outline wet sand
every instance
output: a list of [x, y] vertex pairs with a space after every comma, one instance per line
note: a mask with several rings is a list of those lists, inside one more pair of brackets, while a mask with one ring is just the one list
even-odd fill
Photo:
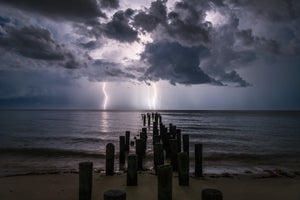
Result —
[[[261, 175], [239, 175], [211, 176], [207, 175], [203, 178], [197, 178], [190, 176], [190, 186], [179, 186], [178, 183], [177, 173], [173, 173], [173, 200], [192, 200], [201, 199], [201, 190], [207, 188], [214, 188], [222, 191], [224, 200], [267, 200], [265, 199], [280, 200], [286, 199], [293, 200], [300, 200], [300, 175], [292, 177], [280, 176], [276, 177]], [[26, 199], [37, 200], [52, 200], [56, 199], [65, 200], [74, 200], [78, 199], [78, 174], [74, 173], [65, 173], [61, 174], [25, 175], [20, 176], [4, 177], [0, 177], [0, 200]], [[100, 173], [94, 173], [93, 188], [93, 200], [102, 200], [104, 191], [111, 189], [118, 189], [125, 190], [127, 194], [127, 200], [136, 200], [140, 199], [147, 200], [153, 200], [157, 199], [157, 178], [151, 171], [144, 171], [138, 174], [138, 186], [126, 187], [126, 174], [121, 174], [108, 177]]]

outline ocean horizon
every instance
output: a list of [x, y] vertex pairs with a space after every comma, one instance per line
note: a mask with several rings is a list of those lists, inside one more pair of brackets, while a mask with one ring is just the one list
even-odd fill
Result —
[[[141, 115], [153, 110], [110, 110], [56, 109], [1, 109], [0, 114], [0, 175], [8, 175], [30, 173], [39, 173], [55, 171], [73, 171], [78, 169], [78, 163], [84, 161], [93, 161], [96, 170], [101, 171], [105, 168], [105, 145], [112, 142], [115, 146], [116, 157], [114, 170], [119, 171], [118, 159], [119, 143], [119, 136], [124, 135], [126, 130], [131, 132], [131, 141], [138, 136], [143, 126]], [[278, 169], [290, 172], [298, 170], [300, 166], [300, 111], [293, 111], [223, 110], [157, 110], [162, 116], [163, 123], [167, 126], [171, 123], [181, 130], [183, 134], [188, 134], [190, 138], [191, 173], [194, 169], [194, 144], [203, 143], [204, 173], [210, 174], [235, 173], [239, 174], [247, 172], [256, 173], [261, 173], [265, 170], [273, 170]], [[153, 169], [152, 126], [147, 126], [148, 136], [145, 164], [146, 169]], [[135, 149], [131, 146], [130, 153], [134, 153]]]

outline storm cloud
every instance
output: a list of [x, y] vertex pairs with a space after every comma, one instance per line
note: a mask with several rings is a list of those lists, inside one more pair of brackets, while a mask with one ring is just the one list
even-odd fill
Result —
[[[269, 68], [263, 72], [264, 82], [268, 84], [274, 66], [285, 66], [285, 70], [294, 70], [300, 59], [300, 3], [296, 0], [262, 0], [258, 2], [247, 0], [180, 0], [176, 1], [156, 0], [151, 2], [108, 0], [0, 0], [0, 8], [3, 12], [0, 17], [0, 70], [7, 70], [0, 76], [0, 82], [4, 84], [8, 81], [3, 74], [7, 74], [12, 77], [14, 72], [24, 68], [32, 70], [45, 67], [63, 74], [68, 74], [75, 80], [85, 77], [91, 81], [110, 81], [119, 82], [123, 81], [145, 83], [165, 81], [173, 85], [197, 85], [201, 84], [232, 88], [246, 89], [256, 87], [255, 79], [245, 72], [256, 70], [255, 74], [260, 74], [260, 69], [257, 65]], [[0, 93], [4, 95], [8, 91], [2, 87]], [[38, 90], [27, 90], [33, 94]], [[290, 81], [288, 77], [281, 78]], [[297, 84], [291, 84], [292, 89]], [[51, 80], [44, 85], [50, 84]]]
[[71, 0], [0, 0], [0, 4], [15, 7], [19, 9], [41, 14], [41, 15], [45, 15], [54, 19], [63, 20], [85, 21], [94, 19], [98, 17], [107, 17], [100, 9], [96, 0], [75, 0], [77, 1]]
[[6, 29], [7, 34], [0, 37], [0, 48], [6, 49], [5, 51], [18, 54], [24, 57], [32, 59], [48, 61], [50, 62], [53, 61], [61, 62], [61, 65], [66, 68], [78, 68], [81, 64], [77, 61], [75, 56], [70, 51], [53, 39], [51, 34], [49, 31], [38, 26], [27, 26], [17, 29], [16, 27], [8, 26]]
[[145, 52], [143, 53], [142, 58], [150, 64], [150, 66], [147, 70], [145, 74], [145, 78], [156, 81], [160, 79], [164, 80], [168, 80], [171, 84], [175, 85], [176, 83], [185, 84], [215, 83], [215, 81], [202, 71], [199, 67], [200, 62], [200, 58], [207, 56], [208, 52], [206, 48], [200, 46], [198, 47], [191, 47], [193, 48], [184, 47], [177, 43], [161, 42], [158, 43], [150, 44], [146, 46]]

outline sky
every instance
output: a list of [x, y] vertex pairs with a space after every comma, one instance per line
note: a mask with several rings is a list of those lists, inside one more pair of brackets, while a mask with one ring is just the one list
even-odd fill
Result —
[[300, 110], [300, 0], [262, 0], [258, 1], [246, 0], [159, 0], [153, 1], [139, 0], [0, 0], [0, 109], [112, 109], [208, 110]]

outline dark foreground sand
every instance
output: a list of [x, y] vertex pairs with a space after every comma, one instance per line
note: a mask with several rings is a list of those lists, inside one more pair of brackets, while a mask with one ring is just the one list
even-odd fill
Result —
[[[287, 177], [267, 178], [263, 178], [256, 175], [241, 175], [230, 177], [223, 177], [215, 178], [208, 176], [202, 179], [190, 178], [190, 186], [179, 186], [176, 174], [174, 172], [173, 181], [173, 200], [201, 200], [201, 191], [205, 188], [216, 188], [223, 192], [223, 200], [300, 200], [300, 175], [292, 178]], [[0, 200], [24, 199], [37, 200], [74, 200], [78, 199], [78, 174], [73, 174], [67, 173], [65, 174], [27, 175], [22, 176], [4, 177], [0, 177]], [[116, 175], [111, 177], [107, 177], [102, 174], [94, 173], [93, 192], [93, 200], [102, 200], [104, 191], [111, 189], [118, 189], [125, 190], [127, 194], [127, 200], [153, 200], [157, 199], [157, 177], [150, 172], [142, 172], [138, 177], [138, 186], [126, 187], [126, 174]]]

